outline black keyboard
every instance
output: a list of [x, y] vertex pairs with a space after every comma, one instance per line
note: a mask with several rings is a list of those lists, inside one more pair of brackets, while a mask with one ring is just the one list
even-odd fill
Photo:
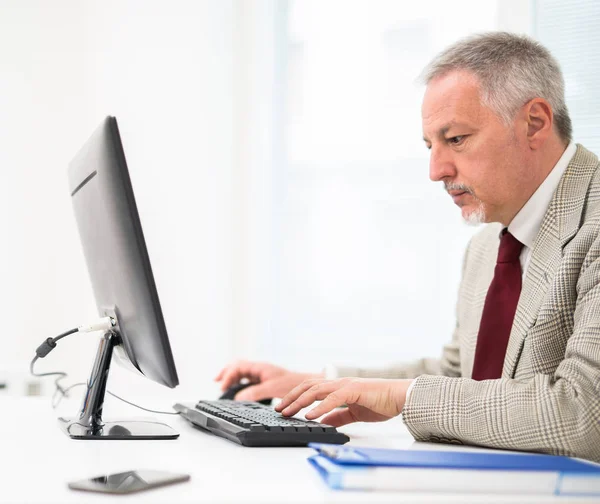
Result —
[[330, 426], [317, 422], [282, 416], [271, 407], [255, 402], [228, 400], [219, 400], [215, 401], [199, 401], [196, 405], [190, 404], [175, 404], [173, 408], [194, 425], [239, 444], [246, 446], [305, 446], [310, 442], [343, 444], [349, 441], [348, 436], [337, 431], [335, 427]]

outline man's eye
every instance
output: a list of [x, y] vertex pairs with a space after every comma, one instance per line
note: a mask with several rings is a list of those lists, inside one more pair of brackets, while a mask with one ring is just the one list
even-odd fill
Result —
[[452, 144], [453, 145], [460, 145], [463, 141], [465, 137], [464, 135], [460, 135], [462, 136], [458, 136], [452, 137], [448, 139], [448, 143]]

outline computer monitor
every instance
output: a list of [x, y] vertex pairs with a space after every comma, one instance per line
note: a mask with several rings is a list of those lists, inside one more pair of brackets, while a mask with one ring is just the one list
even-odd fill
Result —
[[122, 363], [152, 380], [172, 388], [178, 385], [178, 378], [138, 213], [117, 123], [116, 117], [106, 117], [68, 166], [68, 178], [75, 217], [99, 315], [113, 318], [114, 327], [102, 336], [79, 416], [75, 418], [59, 418], [59, 424], [70, 437], [77, 439], [173, 439], [179, 435], [167, 425], [156, 422], [127, 421], [109, 422], [101, 419], [107, 379], [112, 356], [116, 355]]

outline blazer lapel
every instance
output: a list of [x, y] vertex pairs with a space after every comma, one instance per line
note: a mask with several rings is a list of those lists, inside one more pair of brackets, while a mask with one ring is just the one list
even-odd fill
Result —
[[530, 260], [523, 284], [507, 348], [503, 369], [503, 378], [513, 378], [527, 333], [534, 324], [551, 282], [562, 260], [564, 247], [575, 235], [579, 229], [589, 184], [598, 162], [594, 155], [578, 144], [577, 150], [561, 179], [542, 222], [540, 230], [534, 243]]

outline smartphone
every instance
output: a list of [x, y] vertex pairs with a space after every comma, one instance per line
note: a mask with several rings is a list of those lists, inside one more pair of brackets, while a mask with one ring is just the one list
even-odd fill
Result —
[[141, 491], [153, 488], [190, 480], [190, 475], [181, 473], [173, 473], [164, 471], [146, 470], [136, 470], [100, 476], [68, 483], [68, 487], [72, 489], [79, 490], [117, 494], [124, 494]]

